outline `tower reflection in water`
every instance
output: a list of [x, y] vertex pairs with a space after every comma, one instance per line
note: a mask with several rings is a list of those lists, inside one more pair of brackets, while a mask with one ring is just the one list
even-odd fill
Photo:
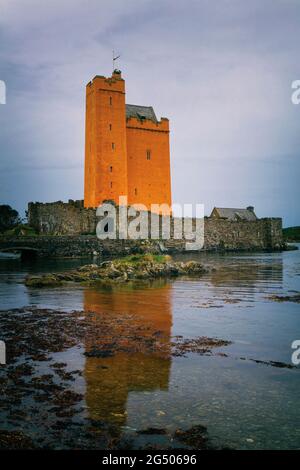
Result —
[[[93, 420], [102, 420], [120, 427], [126, 424], [127, 416], [127, 399], [130, 392], [162, 390], [168, 390], [171, 362], [170, 346], [169, 345], [172, 325], [171, 286], [162, 282], [158, 282], [149, 287], [137, 289], [125, 288], [106, 291], [86, 290], [84, 294], [84, 306], [86, 311], [91, 311], [99, 314], [99, 320], [103, 314], [110, 314], [116, 326], [119, 318], [125, 315], [132, 317], [132, 331], [129, 325], [128, 344], [128, 352], [118, 352], [111, 357], [103, 358], [87, 357], [84, 374], [86, 383], [86, 400], [89, 418]], [[130, 341], [133, 341], [136, 331], [144, 336], [145, 341], [153, 339], [153, 332], [156, 331], [166, 343], [163, 355], [155, 352], [130, 352]], [[86, 343], [86, 350], [90, 345]]]

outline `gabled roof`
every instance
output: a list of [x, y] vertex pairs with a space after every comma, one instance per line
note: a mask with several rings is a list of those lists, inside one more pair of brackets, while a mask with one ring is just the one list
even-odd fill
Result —
[[230, 220], [243, 220], [252, 221], [257, 220], [257, 218], [255, 214], [253, 209], [245, 208], [247, 209], [239, 208], [219, 208], [215, 207], [211, 214], [211, 218], [212, 216], [216, 215], [221, 218], [224, 218]]
[[147, 119], [151, 120], [156, 123], [158, 121], [157, 120], [153, 107], [149, 106], [150, 107], [136, 105], [126, 104], [126, 117], [127, 119], [133, 117], [134, 117], [141, 120], [143, 119]]

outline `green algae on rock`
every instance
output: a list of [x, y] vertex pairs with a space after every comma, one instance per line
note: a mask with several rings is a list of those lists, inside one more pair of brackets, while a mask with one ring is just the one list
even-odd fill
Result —
[[67, 282], [84, 283], [90, 284], [95, 282], [112, 281], [122, 282], [138, 280], [149, 280], [159, 278], [168, 278], [186, 275], [194, 276], [198, 276], [207, 272], [207, 268], [200, 263], [195, 261], [181, 262], [175, 262], [169, 255], [157, 255], [148, 254], [144, 255], [134, 255], [118, 259], [103, 262], [98, 265], [94, 264], [86, 265], [74, 270], [62, 273], [41, 275], [37, 276], [27, 276], [25, 280], [26, 287], [55, 287], [60, 286]]

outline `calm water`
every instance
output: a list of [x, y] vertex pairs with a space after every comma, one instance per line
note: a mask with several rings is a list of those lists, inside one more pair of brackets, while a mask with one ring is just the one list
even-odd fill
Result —
[[[185, 337], [208, 336], [231, 340], [233, 344], [222, 349], [229, 357], [189, 355], [185, 357], [158, 359], [149, 355], [120, 353], [107, 359], [87, 358], [83, 355], [84, 348], [74, 348], [59, 355], [59, 359], [84, 370], [83, 377], [76, 381], [74, 387], [85, 393], [86, 412], [90, 418], [107, 420], [118, 424], [123, 434], [150, 427], [172, 430], [200, 424], [207, 426], [210, 439], [218, 445], [247, 449], [258, 448], [300, 448], [300, 369], [280, 369], [239, 358], [291, 362], [291, 341], [300, 338], [300, 305], [292, 302], [276, 303], [269, 298], [272, 294], [289, 295], [300, 291], [300, 251], [270, 254], [258, 254], [198, 255], [203, 262], [216, 266], [217, 271], [198, 280], [179, 280], [157, 283], [145, 288], [128, 289], [124, 286], [109, 292], [99, 289], [71, 287], [56, 289], [27, 289], [22, 282], [27, 273], [62, 271], [86, 263], [86, 260], [39, 261], [29, 264], [15, 260], [0, 260], [0, 310], [30, 305], [62, 309], [79, 309], [135, 315], [142, 323], [147, 322], [171, 336], [180, 334]], [[105, 371], [98, 364], [107, 364]]]

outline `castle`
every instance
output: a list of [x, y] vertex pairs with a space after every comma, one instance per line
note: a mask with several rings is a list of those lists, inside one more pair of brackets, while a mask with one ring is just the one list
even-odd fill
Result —
[[[168, 212], [171, 205], [170, 159], [169, 142], [169, 121], [165, 117], [158, 121], [152, 107], [125, 105], [125, 84], [120, 71], [115, 70], [111, 77], [96, 76], [86, 87], [86, 123], [84, 200], [77, 201], [45, 203], [31, 202], [28, 206], [28, 223], [39, 233], [50, 237], [34, 237], [31, 245], [43, 255], [66, 256], [88, 255], [92, 253], [123, 254], [144, 249], [152, 249], [160, 251], [184, 251], [186, 241], [184, 233], [180, 239], [175, 234], [175, 226], [185, 224], [188, 220], [176, 217]], [[265, 250], [281, 249], [284, 245], [282, 234], [282, 218], [257, 218], [252, 205], [245, 208], [225, 208], [215, 207], [210, 216], [204, 218], [204, 250]], [[147, 243], [143, 245], [144, 241], [116, 239], [99, 240], [95, 235], [99, 217], [96, 209], [103, 201], [112, 200], [118, 206], [120, 196], [127, 196], [127, 206], [143, 204], [148, 211], [156, 212], [151, 205], [167, 204], [168, 209], [158, 209], [161, 215], [159, 233], [152, 237], [151, 228], [148, 234]], [[170, 214], [170, 239], [163, 237], [162, 217]], [[3, 241], [2, 249], [15, 249], [15, 240]], [[30, 246], [28, 239], [25, 239], [26, 249]], [[192, 219], [193, 228], [198, 220]], [[154, 214], [146, 213], [148, 218]]]
[[115, 70], [110, 78], [97, 75], [86, 87], [85, 161], [84, 208], [97, 208], [104, 200], [112, 200], [118, 205], [120, 196], [127, 196], [128, 205], [135, 205], [144, 204], [149, 211], [152, 204], [167, 204], [171, 206], [170, 156], [169, 143], [169, 119], [163, 118], [158, 121], [152, 107], [125, 104], [125, 82], [119, 70]]

